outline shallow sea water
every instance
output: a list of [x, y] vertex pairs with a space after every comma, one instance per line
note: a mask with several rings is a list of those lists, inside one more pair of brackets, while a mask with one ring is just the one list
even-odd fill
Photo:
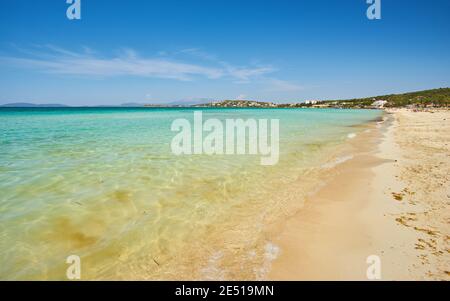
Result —
[[280, 156], [278, 164], [271, 166], [260, 166], [260, 155], [204, 155], [174, 156], [169, 146], [175, 133], [170, 131], [171, 123], [178, 118], [193, 119], [194, 109], [131, 108], [55, 108], [23, 109], [1, 108], [0, 113], [0, 279], [66, 279], [66, 257], [73, 254], [80, 256], [83, 279], [263, 279], [270, 267], [270, 262], [282, 251], [265, 237], [265, 227], [299, 209], [305, 196], [317, 185], [317, 175], [329, 168], [332, 153], [359, 131], [358, 126], [381, 116], [381, 111], [361, 110], [295, 109], [203, 109], [203, 119], [216, 118], [223, 121], [228, 118], [280, 119]]

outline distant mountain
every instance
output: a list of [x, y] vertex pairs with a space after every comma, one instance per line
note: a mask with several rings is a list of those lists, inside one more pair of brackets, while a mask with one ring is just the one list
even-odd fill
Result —
[[133, 107], [188, 107], [196, 105], [204, 104], [209, 103], [213, 101], [213, 99], [209, 98], [199, 98], [197, 99], [188, 99], [170, 102], [151, 102], [143, 104], [141, 103], [129, 103], [123, 104], [120, 106]]
[[[107, 105], [100, 105], [86, 106], [89, 107], [104, 107], [108, 108], [121, 107], [127, 107], [131, 108], [136, 107], [188, 107], [193, 105], [204, 104], [212, 101], [212, 99], [206, 98], [200, 98], [196, 99], [190, 99], [171, 102], [165, 103], [142, 103], [132, 102], [115, 105], [105, 104]], [[68, 105], [60, 104], [42, 104], [26, 103], [18, 102], [16, 103], [11, 103], [0, 105], [0, 107], [26, 108], [43, 107], [73, 107]]]
[[199, 98], [197, 99], [191, 99], [176, 101], [168, 103], [164, 104], [166, 105], [171, 106], [189, 106], [203, 104], [209, 103], [213, 101], [215, 99], [207, 98]]
[[24, 103], [7, 103], [9, 104], [0, 105], [0, 107], [15, 107], [19, 108], [26, 107], [68, 107], [67, 105], [59, 104], [42, 104]]
[[123, 107], [144, 107], [145, 104], [139, 103], [134, 103], [130, 102], [132, 103], [124, 103], [119, 106]]

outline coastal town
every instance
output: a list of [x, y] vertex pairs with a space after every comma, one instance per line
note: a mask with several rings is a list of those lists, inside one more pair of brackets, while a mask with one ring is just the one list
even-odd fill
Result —
[[365, 105], [361, 105], [361, 106], [350, 103], [338, 101], [328, 102], [329, 101], [312, 100], [308, 100], [304, 102], [294, 103], [283, 103], [279, 104], [271, 102], [265, 102], [249, 100], [227, 100], [223, 101], [212, 102], [205, 104], [195, 105], [192, 107], [209, 107], [232, 108], [355, 108], [378, 109], [383, 108], [388, 102], [384, 100], [376, 100], [369, 106]]
[[[411, 109], [430, 108], [450, 108], [450, 88], [441, 88], [439, 89], [428, 90], [401, 94], [396, 94], [349, 100], [308, 100], [300, 102], [283, 102], [277, 103], [269, 101], [241, 100], [228, 100], [214, 101], [202, 104], [186, 105], [178, 105], [170, 107], [196, 107], [203, 108], [207, 107], [218, 108], [323, 108], [346, 109], [378, 109], [402, 107]], [[144, 107], [167, 107], [167, 105], [159, 104], [157, 105], [149, 104]]]

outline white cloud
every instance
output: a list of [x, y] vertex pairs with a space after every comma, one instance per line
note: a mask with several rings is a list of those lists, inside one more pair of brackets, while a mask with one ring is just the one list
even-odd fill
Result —
[[264, 75], [276, 71], [275, 69], [269, 66], [244, 67], [240, 66], [234, 66], [224, 61], [218, 59], [217, 56], [208, 53], [198, 48], [187, 48], [178, 52], [184, 54], [188, 54], [194, 57], [202, 59], [208, 61], [214, 62], [221, 66], [227, 74], [234, 78], [238, 83], [248, 83], [251, 78], [263, 76]]
[[0, 58], [0, 61], [10, 63], [21, 67], [38, 69], [47, 73], [71, 75], [82, 75], [101, 76], [106, 77], [127, 75], [143, 77], [152, 77], [182, 80], [189, 80], [191, 76], [202, 76], [213, 79], [221, 77], [224, 75], [222, 70], [215, 68], [211, 68], [160, 59], [144, 59], [131, 57], [106, 59], [83, 57], [63, 57], [50, 60], [41, 59], [19, 58]]
[[287, 81], [273, 78], [268, 80], [268, 84], [269, 86], [267, 90], [269, 91], [282, 92], [292, 92], [299, 91], [304, 89], [304, 87], [294, 83]]
[[249, 82], [251, 78], [258, 77], [275, 71], [273, 68], [269, 67], [260, 67], [252, 68], [240, 67], [236, 67], [228, 65], [227, 64], [225, 69], [228, 74], [229, 74], [239, 82], [241, 83], [245, 83]]
[[77, 57], [81, 57], [81, 55], [77, 53], [64, 49], [54, 45], [49, 44], [45, 44], [47, 45], [41, 47], [46, 48], [58, 54], [68, 56]]
[[[8, 64], [25, 68], [32, 68], [43, 72], [55, 74], [109, 77], [116, 76], [130, 76], [162, 78], [180, 80], [191, 80], [197, 76], [204, 77], [209, 79], [230, 78], [239, 81], [243, 81], [247, 82], [251, 79], [274, 71], [271, 67], [236, 67], [223, 62], [218, 62], [214, 61], [215, 67], [211, 64], [205, 65], [189, 63], [171, 59], [167, 57], [159, 57], [147, 58], [141, 57], [135, 50], [126, 48], [121, 50], [118, 55], [108, 58], [101, 57], [93, 50], [85, 47], [83, 52], [79, 53], [71, 51], [52, 45], [46, 45], [39, 48], [46, 50], [46, 53], [32, 51], [28, 51], [28, 57], [0, 57], [0, 63], [4, 64]], [[194, 53], [200, 56], [203, 55], [206, 59], [206, 55], [194, 49], [184, 51], [191, 54]], [[214, 57], [209, 57], [212, 61]]]

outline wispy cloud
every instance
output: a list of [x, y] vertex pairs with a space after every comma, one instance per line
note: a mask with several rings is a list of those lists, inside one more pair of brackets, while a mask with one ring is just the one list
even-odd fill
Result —
[[269, 91], [278, 92], [294, 92], [304, 90], [304, 87], [295, 83], [293, 83], [288, 81], [272, 78], [268, 80], [268, 86], [267, 90]]
[[85, 47], [83, 52], [76, 52], [52, 45], [39, 46], [39, 51], [21, 51], [26, 57], [12, 56], [6, 56], [0, 57], [0, 63], [12, 65], [24, 68], [31, 68], [42, 72], [54, 74], [109, 77], [116, 76], [127, 76], [148, 77], [181, 80], [191, 80], [196, 77], [201, 77], [210, 79], [229, 78], [236, 81], [250, 81], [251, 79], [274, 71], [274, 69], [267, 67], [241, 67], [218, 61], [213, 57], [196, 49], [184, 50], [185, 53], [199, 56], [210, 61], [209, 64], [195, 64], [173, 59], [169, 57], [142, 57], [135, 50], [126, 48], [121, 50], [116, 56], [107, 58], [99, 56], [95, 51], [89, 48]]
[[183, 54], [187, 54], [204, 60], [213, 61], [219, 61], [217, 57], [217, 56], [214, 55], [206, 52], [202, 50], [199, 48], [188, 48], [178, 51], [178, 53]]
[[225, 73], [229, 75], [234, 78], [237, 83], [247, 83], [253, 78], [262, 76], [276, 71], [276, 69], [271, 66], [262, 66], [258, 65], [250, 67], [236, 66], [229, 64], [229, 63], [219, 59], [217, 56], [206, 52], [198, 48], [187, 48], [179, 51], [179, 53], [191, 55], [192, 56], [204, 60], [214, 62], [219, 65], [224, 69]]
[[227, 73], [233, 77], [239, 83], [248, 83], [252, 78], [259, 77], [271, 73], [275, 71], [276, 70], [271, 67], [256, 67], [252, 68], [242, 67], [238, 67], [232, 66], [228, 64], [224, 64], [224, 67]]

